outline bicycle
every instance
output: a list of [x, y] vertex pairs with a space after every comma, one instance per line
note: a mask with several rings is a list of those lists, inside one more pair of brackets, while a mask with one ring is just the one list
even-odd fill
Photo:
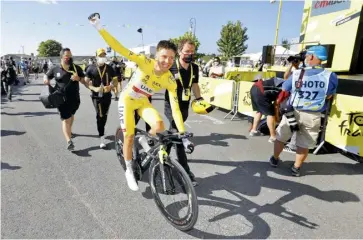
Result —
[[[160, 212], [169, 223], [176, 228], [182, 231], [187, 231], [193, 228], [198, 218], [198, 203], [196, 193], [191, 181], [188, 175], [182, 166], [175, 160], [170, 158], [167, 152], [167, 146], [174, 144], [182, 144], [182, 139], [192, 137], [194, 134], [188, 133], [183, 135], [166, 131], [162, 133], [158, 133], [156, 137], [151, 135], [147, 132], [140, 129], [136, 128], [133, 149], [133, 170], [136, 181], [139, 182], [145, 172], [149, 169], [149, 183], [153, 198]], [[161, 202], [161, 195], [177, 195], [180, 193], [187, 193], [187, 215], [181, 219], [174, 217], [172, 212], [169, 212], [170, 208], [178, 203], [181, 203], [185, 201], [176, 202], [176, 201], [166, 206]], [[123, 133], [120, 127], [116, 129], [115, 140], [115, 148], [117, 156], [124, 171], [126, 171], [126, 165], [123, 156]], [[150, 148], [147, 152], [143, 152], [142, 146], [138, 143], [138, 139], [143, 136], [147, 137]], [[155, 183], [159, 178], [162, 182], [162, 188], [157, 190]], [[181, 191], [176, 191], [176, 183], [181, 184]], [[174, 212], [178, 215], [181, 209]], [[172, 178], [178, 175], [175, 179]]]

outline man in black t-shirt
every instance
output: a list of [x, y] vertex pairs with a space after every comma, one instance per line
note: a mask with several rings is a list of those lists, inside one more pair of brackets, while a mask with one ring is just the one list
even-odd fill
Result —
[[[187, 119], [189, 114], [189, 109], [191, 97], [191, 91], [193, 90], [194, 95], [197, 100], [201, 99], [200, 89], [198, 84], [199, 80], [199, 68], [197, 64], [193, 63], [195, 51], [195, 45], [191, 40], [185, 39], [180, 42], [178, 47], [178, 51], [179, 57], [170, 69], [170, 71], [173, 75], [176, 80], [177, 86], [177, 93], [179, 104], [180, 109], [183, 117], [184, 123]], [[183, 139], [183, 145], [179, 144], [176, 145], [176, 151], [178, 158], [179, 163], [181, 164], [186, 171], [190, 177], [194, 186], [198, 185], [192, 172], [191, 172], [187, 162], [186, 150], [190, 152], [194, 145], [187, 139]], [[169, 98], [169, 94], [167, 90], [165, 93], [165, 103], [164, 114], [168, 119], [170, 123], [170, 130], [177, 129], [175, 122], [172, 116], [172, 112], [170, 103]]]
[[106, 53], [105, 49], [101, 48], [97, 50], [97, 63], [89, 66], [86, 72], [86, 81], [91, 91], [91, 97], [96, 111], [97, 127], [101, 143], [100, 144], [100, 148], [105, 148], [106, 146], [104, 136], [105, 126], [107, 121], [107, 117], [112, 97], [111, 90], [113, 86], [113, 82], [117, 77], [112, 67], [105, 62], [107, 62]]
[[1, 83], [5, 85], [4, 86], [2, 85], [7, 95], [8, 100], [11, 101], [12, 99], [12, 89], [14, 84], [16, 80], [16, 71], [14, 66], [11, 61], [11, 60], [6, 59], [2, 67], [1, 76]]
[[73, 63], [72, 54], [70, 48], [65, 48], [60, 51], [61, 62], [60, 66], [53, 66], [44, 76], [44, 84], [50, 85], [50, 81], [54, 78], [56, 82], [55, 89], [63, 89], [66, 101], [60, 106], [58, 108], [62, 122], [63, 133], [66, 139], [67, 143], [67, 150], [74, 150], [74, 145], [71, 139], [72, 135], [72, 125], [74, 120], [74, 116], [80, 105], [79, 81], [87, 87], [87, 85], [84, 79], [85, 76], [82, 69], [78, 66]]

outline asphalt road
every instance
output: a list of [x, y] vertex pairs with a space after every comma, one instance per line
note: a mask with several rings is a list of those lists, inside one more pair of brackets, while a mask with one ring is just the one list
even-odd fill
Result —
[[[109, 150], [99, 150], [95, 113], [87, 90], [81, 85], [81, 106], [76, 115], [73, 131], [78, 136], [74, 139], [76, 150], [73, 154], [65, 150], [66, 144], [61, 131], [61, 124], [56, 110], [46, 110], [38, 100], [42, 85], [40, 80], [19, 88], [11, 103], [2, 97], [1, 112], [1, 238], [161, 238], [165, 239], [186, 238], [361, 238], [363, 234], [363, 186], [362, 182], [363, 166], [339, 154], [310, 155], [302, 171], [303, 176], [297, 178], [290, 176], [289, 168], [295, 155], [282, 153], [283, 164], [277, 169], [271, 168], [267, 161], [273, 149], [266, 136], [252, 138], [248, 136], [248, 123], [244, 120], [224, 120], [224, 112], [216, 111], [206, 116], [191, 114], [186, 124], [189, 131], [195, 134], [193, 141], [197, 144], [196, 150], [190, 157], [190, 165], [200, 185], [196, 188], [199, 200], [199, 220], [191, 232], [180, 232], [166, 222], [156, 207], [146, 183], [140, 183], [140, 191], [135, 193], [128, 189], [123, 172], [116, 158], [112, 138], [118, 124], [117, 103], [113, 100], [106, 131]], [[161, 94], [157, 94], [154, 103], [162, 113], [163, 102]]]

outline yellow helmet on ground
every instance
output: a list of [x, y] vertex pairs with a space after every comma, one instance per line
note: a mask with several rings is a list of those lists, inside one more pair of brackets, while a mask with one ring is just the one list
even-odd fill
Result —
[[197, 114], [207, 114], [211, 112], [215, 109], [215, 106], [212, 105], [207, 102], [202, 98], [198, 99], [194, 99], [191, 104], [192, 110]]

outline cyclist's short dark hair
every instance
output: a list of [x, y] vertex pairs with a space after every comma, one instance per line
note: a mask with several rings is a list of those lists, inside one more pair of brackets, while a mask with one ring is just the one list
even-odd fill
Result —
[[62, 57], [66, 51], [72, 51], [68, 48], [63, 48], [60, 52], [60, 57]]
[[162, 49], [168, 49], [172, 50], [176, 53], [177, 53], [177, 49], [176, 45], [172, 42], [167, 40], [161, 40], [157, 45], [157, 46], [156, 50], [158, 51]]
[[187, 39], [183, 39], [179, 42], [178, 49], [179, 51], [183, 51], [182, 50], [185, 44], [189, 44], [195, 46], [196, 46], [194, 41], [192, 39], [186, 38]]

